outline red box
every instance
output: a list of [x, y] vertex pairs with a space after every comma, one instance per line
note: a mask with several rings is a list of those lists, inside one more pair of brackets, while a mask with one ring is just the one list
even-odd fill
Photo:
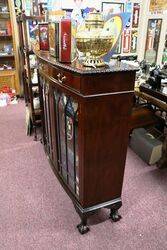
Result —
[[59, 35], [60, 40], [59, 45], [60, 43], [59, 54], [59, 60], [62, 62], [71, 62], [72, 45], [71, 40], [72, 35], [71, 32], [71, 20], [69, 19], [62, 19], [60, 23], [60, 37]]
[[39, 36], [40, 50], [48, 51], [49, 49], [49, 40], [48, 27], [48, 23], [40, 23], [38, 24], [39, 26]]

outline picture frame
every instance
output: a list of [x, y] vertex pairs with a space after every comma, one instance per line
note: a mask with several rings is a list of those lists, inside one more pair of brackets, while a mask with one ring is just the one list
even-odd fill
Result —
[[133, 6], [132, 21], [132, 28], [138, 28], [139, 23], [140, 9], [140, 4], [138, 3], [134, 3]]
[[48, 23], [40, 23], [38, 24], [39, 30], [39, 40], [40, 50], [49, 51], [49, 36], [48, 27]]
[[138, 52], [137, 51], [137, 47], [138, 35], [138, 30], [137, 29], [133, 29], [131, 33], [131, 51], [129, 52], [134, 53]]
[[130, 53], [131, 47], [131, 35], [132, 31], [129, 27], [129, 29], [125, 29], [123, 32], [122, 45], [123, 43], [122, 50], [125, 55], [126, 54]]
[[159, 46], [160, 34], [161, 36], [162, 19], [160, 18], [156, 18], [158, 19], [148, 19], [147, 34], [146, 38], [145, 51], [145, 55], [144, 57], [146, 61], [152, 64], [156, 63], [157, 59], [158, 52]]
[[124, 3], [116, 2], [102, 2], [101, 8], [102, 12], [106, 13], [109, 14], [107, 13], [118, 14], [124, 12]]
[[149, 12], [160, 12], [160, 13], [166, 10], [167, 10], [167, 1], [165, 0], [155, 0], [157, 1], [153, 0], [150, 0]]

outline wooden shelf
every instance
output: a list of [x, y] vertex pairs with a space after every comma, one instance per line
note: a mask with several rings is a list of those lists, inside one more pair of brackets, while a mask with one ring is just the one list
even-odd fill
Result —
[[11, 13], [9, 12], [0, 12], [0, 15], [9, 15]]
[[15, 69], [10, 69], [12, 70], [6, 69], [4, 70], [0, 70], [0, 76], [3, 75], [14, 75], [15, 73]]
[[22, 19], [25, 20], [32, 20], [37, 21], [35, 20], [40, 21], [41, 19], [41, 21], [45, 19], [45, 16], [27, 16], [24, 14], [22, 14]]
[[34, 87], [39, 86], [39, 83], [32, 83], [32, 81], [29, 81], [27, 77], [25, 79], [26, 83], [27, 81], [28, 86]]
[[0, 12], [0, 19], [10, 19], [10, 13], [8, 12]]
[[3, 59], [6, 58], [14, 58], [14, 54], [1, 55], [0, 53], [0, 59], [3, 58]]
[[0, 35], [0, 41], [5, 40], [12, 40], [12, 36], [10, 35]]
[[25, 54], [26, 53], [28, 55], [34, 55], [34, 54], [33, 50], [25, 49], [23, 50]]
[[34, 112], [34, 114], [38, 116], [39, 115], [41, 115], [42, 111], [41, 109], [35, 109]]
[[[38, 67], [36, 66], [31, 66], [30, 69], [32, 71], [36, 69], [38, 69]], [[24, 69], [28, 71], [28, 70], [27, 66], [24, 66]]]
[[34, 87], [38, 87], [39, 85], [39, 83], [30, 83], [29, 86]]
[[[20, 84], [20, 79], [19, 74], [21, 70], [19, 59], [19, 52], [17, 48], [19, 47], [19, 39], [18, 35], [19, 35], [16, 28], [17, 23], [16, 22], [16, 17], [14, 1], [9, 0], [1, 1], [0, 2], [4, 2], [7, 7], [5, 12], [4, 12], [0, 10], [0, 23], [3, 23], [3, 27], [5, 24], [6, 28], [3, 29], [1, 26], [0, 31], [1, 29], [0, 38], [0, 43], [1, 47], [0, 54], [0, 63], [3, 69], [3, 65], [8, 64], [15, 68], [12, 69], [8, 69], [0, 70], [0, 74], [1, 78], [0, 85], [5, 84], [15, 90], [17, 95], [20, 95], [22, 90]], [[14, 50], [10, 51], [5, 50], [10, 53], [9, 54], [4, 52], [6, 51], [1, 49], [6, 46], [4, 45], [7, 44], [11, 44], [11, 45], [13, 49]]]

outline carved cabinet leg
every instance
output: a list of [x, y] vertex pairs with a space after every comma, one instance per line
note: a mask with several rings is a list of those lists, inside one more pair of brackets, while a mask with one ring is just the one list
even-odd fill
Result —
[[37, 129], [35, 125], [33, 126], [34, 132], [34, 141], [37, 141]]
[[115, 222], [119, 221], [122, 217], [121, 216], [118, 212], [118, 210], [112, 209], [110, 211], [110, 218]]
[[73, 203], [75, 208], [81, 219], [81, 223], [77, 225], [78, 230], [82, 235], [86, 233], [90, 230], [87, 224], [87, 219], [89, 215], [88, 213], [83, 213], [79, 207], [75, 205], [77, 204]]
[[88, 232], [90, 230], [88, 226], [87, 225], [87, 218], [85, 217], [81, 219], [81, 222], [78, 226], [77, 224], [78, 231], [81, 233], [79, 234], [84, 234]]
[[111, 209], [110, 210], [110, 217], [112, 220], [112, 221], [116, 222], [120, 220], [122, 218], [120, 214], [118, 213], [118, 209], [122, 206], [122, 202], [120, 201], [114, 204], [107, 208]]

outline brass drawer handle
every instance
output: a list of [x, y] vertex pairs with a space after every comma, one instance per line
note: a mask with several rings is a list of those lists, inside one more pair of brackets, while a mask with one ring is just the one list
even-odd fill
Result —
[[66, 80], [66, 76], [63, 76], [61, 79], [62, 82], [65, 82]]
[[59, 72], [57, 75], [58, 80], [59, 82], [61, 78], [61, 74]]
[[62, 76], [61, 73], [58, 73], [57, 76], [59, 83], [61, 83], [62, 84], [65, 80], [66, 82], [66, 76]]

